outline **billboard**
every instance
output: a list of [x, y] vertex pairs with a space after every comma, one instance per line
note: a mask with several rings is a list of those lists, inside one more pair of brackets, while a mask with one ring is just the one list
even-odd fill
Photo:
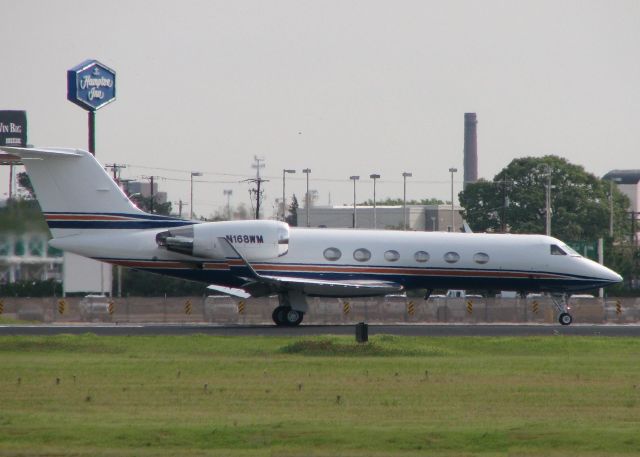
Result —
[[67, 71], [67, 84], [68, 88], [67, 95], [68, 100], [88, 111], [95, 111], [109, 103], [114, 101], [116, 96], [115, 76], [115, 71], [95, 60], [87, 60]]
[[27, 143], [27, 116], [26, 111], [6, 110], [0, 110], [0, 146], [5, 146], [26, 147]]

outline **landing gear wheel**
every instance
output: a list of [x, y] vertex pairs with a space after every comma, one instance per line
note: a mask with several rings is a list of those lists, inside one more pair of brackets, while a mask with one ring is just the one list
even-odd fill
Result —
[[284, 325], [284, 315], [285, 307], [281, 306], [277, 306], [274, 310], [272, 314], [272, 319], [276, 325], [280, 326]]
[[299, 325], [303, 321], [304, 313], [285, 306], [279, 306], [275, 308], [272, 314], [272, 318], [275, 324], [279, 326], [295, 326]]
[[297, 326], [301, 323], [303, 319], [304, 313], [290, 308], [285, 310], [285, 317], [284, 321], [286, 326]]
[[564, 326], [567, 326], [571, 324], [573, 319], [571, 315], [568, 313], [564, 312], [560, 314], [558, 319], [560, 324]]

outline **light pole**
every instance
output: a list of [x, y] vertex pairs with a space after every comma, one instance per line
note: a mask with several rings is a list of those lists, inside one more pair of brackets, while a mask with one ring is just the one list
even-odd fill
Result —
[[410, 172], [404, 172], [402, 173], [403, 179], [403, 223], [404, 228], [403, 228], [406, 232], [407, 228], [407, 221], [406, 200], [406, 180], [408, 177], [412, 177], [412, 173]]
[[306, 192], [305, 199], [306, 221], [306, 227], [310, 227], [310, 212], [309, 204], [310, 206], [309, 184], [309, 174], [311, 173], [311, 169], [310, 168], [306, 168], [301, 171], [306, 174]]
[[353, 229], [357, 228], [357, 223], [356, 202], [356, 181], [360, 179], [360, 177], [358, 176], [350, 176], [350, 178], [353, 182], [353, 196], [354, 194], [353, 201]]
[[380, 178], [380, 174], [370, 174], [370, 178], [373, 179], [373, 223], [374, 229], [377, 229], [377, 224], [376, 203], [376, 180]]
[[451, 231], [454, 232], [455, 230], [454, 206], [454, 173], [458, 172], [457, 168], [451, 167], [453, 168], [449, 168], [449, 172], [451, 173]]
[[228, 220], [231, 220], [230, 201], [230, 198], [233, 192], [231, 189], [224, 189], [223, 192], [227, 199], [227, 216]]
[[282, 221], [286, 221], [286, 205], [285, 184], [285, 177], [287, 173], [291, 173], [289, 174], [295, 173], [295, 170], [291, 169], [283, 169], [283, 178], [282, 187], [283, 191], [282, 196], [282, 208], [283, 206], [282, 215]]
[[194, 176], [197, 177], [202, 176], [202, 172], [193, 172], [193, 170], [190, 174], [190, 219], [193, 219], [194, 215], [193, 204], [193, 180]]

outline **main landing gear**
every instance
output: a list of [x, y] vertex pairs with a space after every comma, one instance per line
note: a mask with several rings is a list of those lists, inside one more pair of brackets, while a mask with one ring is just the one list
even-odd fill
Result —
[[565, 294], [560, 295], [562, 296], [557, 296], [551, 295], [551, 298], [557, 309], [559, 313], [558, 320], [561, 325], [566, 326], [570, 325], [572, 323], [573, 319], [572, 315], [569, 313], [568, 300], [569, 297]]
[[295, 310], [288, 306], [279, 306], [272, 312], [272, 318], [275, 324], [279, 326], [298, 326], [302, 322], [304, 315], [302, 311]]
[[279, 306], [272, 312], [272, 319], [277, 326], [288, 326], [290, 327], [297, 326], [302, 322], [305, 312], [307, 312], [309, 307], [306, 298], [306, 296], [302, 291], [290, 290], [279, 293]]

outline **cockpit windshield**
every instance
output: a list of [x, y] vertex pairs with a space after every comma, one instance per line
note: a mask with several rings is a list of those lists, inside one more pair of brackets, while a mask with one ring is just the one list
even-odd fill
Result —
[[562, 243], [561, 246], [561, 247], [564, 251], [568, 253], [568, 255], [576, 257], [580, 257], [581, 255], [576, 251], [572, 248], [566, 244]]
[[575, 257], [580, 257], [580, 254], [573, 249], [567, 245], [563, 243], [558, 245], [554, 244], [550, 245], [550, 255], [569, 255]]

